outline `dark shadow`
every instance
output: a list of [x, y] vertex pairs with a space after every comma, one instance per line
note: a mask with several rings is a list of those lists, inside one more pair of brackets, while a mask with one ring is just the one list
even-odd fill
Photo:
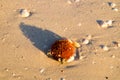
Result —
[[115, 41], [112, 41], [113, 44], [118, 45], [119, 43]]
[[68, 69], [71, 68], [69, 69], [77, 67], [79, 65], [71, 65], [64, 67]]
[[108, 2], [108, 5], [111, 6], [112, 4], [112, 2]]
[[33, 45], [42, 51], [46, 54], [50, 49], [50, 47], [54, 42], [55, 41], [61, 39], [63, 39], [58, 35], [56, 34], [51, 31], [47, 30], [44, 30], [40, 28], [38, 28], [35, 26], [28, 25], [23, 23], [22, 23], [19, 25], [21, 30], [25, 36], [29, 39], [30, 39], [30, 40], [33, 44]]
[[103, 25], [101, 24], [105, 23], [101, 20], [96, 20], [96, 21], [99, 25]]
[[80, 48], [77, 48], [76, 51], [76, 55], [75, 58], [74, 56], [75, 60], [79, 60], [80, 58]]
[[105, 45], [99, 45], [100, 48], [104, 48]]

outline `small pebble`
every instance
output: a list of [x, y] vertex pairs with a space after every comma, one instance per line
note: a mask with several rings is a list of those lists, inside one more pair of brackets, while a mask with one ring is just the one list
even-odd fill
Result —
[[86, 44], [86, 45], [90, 43], [90, 40], [86, 39], [83, 39], [83, 40], [82, 44]]
[[65, 80], [65, 78], [60, 78], [60, 80]]
[[67, 30], [67, 26], [66, 29], [65, 27], [63, 31], [66, 31]]
[[17, 75], [14, 73], [12, 73], [12, 75], [14, 78], [21, 79], [22, 75]]
[[2, 38], [2, 42], [5, 42], [6, 39], [4, 38]]
[[115, 46], [120, 47], [120, 43], [116, 42], [118, 41], [114, 41], [112, 42]]
[[14, 73], [12, 73], [12, 76], [15, 77], [17, 75]]
[[83, 59], [87, 57], [85, 56], [80, 56], [80, 60], [82, 60]]
[[112, 58], [115, 58], [115, 55], [111, 55]]
[[118, 9], [116, 8], [112, 8], [112, 10], [118, 12]]
[[105, 51], [109, 51], [109, 48], [106, 46], [104, 46], [103, 49]]
[[86, 39], [87, 38], [89, 40], [93, 39], [92, 38], [92, 35], [87, 35]]
[[99, 25], [103, 28], [108, 28], [108, 24], [106, 22], [103, 22], [103, 24]]
[[109, 47], [104, 45], [100, 45], [101, 48], [105, 51], [109, 51]]
[[45, 70], [46, 69], [40, 69], [40, 73], [43, 73]]
[[101, 21], [103, 20], [97, 20], [97, 22], [101, 27], [102, 28], [107, 28], [112, 27], [113, 20]]
[[67, 2], [68, 4], [72, 4], [73, 3], [69, 0]]
[[25, 18], [30, 16], [31, 15], [29, 11], [25, 9], [21, 9], [20, 12], [21, 17], [24, 17]]
[[73, 44], [78, 48], [82, 46], [77, 42], [73, 42]]
[[120, 47], [120, 43], [118, 43], [118, 47]]
[[6, 71], [9, 71], [9, 69], [7, 68], [3, 69]]
[[96, 62], [94, 61], [92, 61], [92, 64], [96, 64]]
[[107, 26], [112, 26], [113, 20], [108, 20], [105, 22], [109, 25]]
[[115, 3], [110, 2], [108, 3], [110, 7], [114, 8], [116, 5]]

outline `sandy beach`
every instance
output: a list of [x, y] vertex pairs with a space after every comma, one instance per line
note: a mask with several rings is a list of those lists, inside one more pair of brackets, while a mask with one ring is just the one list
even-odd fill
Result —
[[[0, 80], [120, 80], [120, 0], [0, 0]], [[80, 58], [77, 60], [73, 61], [69, 63], [61, 64], [57, 61], [51, 58], [46, 55], [54, 41], [62, 38], [63, 37], [76, 41], [81, 45], [80, 50], [80, 54], [79, 52]], [[104, 22], [109, 20], [113, 21], [112, 22], [110, 27], [105, 28], [100, 25], [98, 21], [102, 21]], [[26, 17], [22, 17], [21, 12], [22, 8], [30, 12], [30, 15]], [[91, 36], [90, 43], [91, 44], [83, 43], [83, 39], [87, 39], [85, 38], [89, 36], [87, 35]]]

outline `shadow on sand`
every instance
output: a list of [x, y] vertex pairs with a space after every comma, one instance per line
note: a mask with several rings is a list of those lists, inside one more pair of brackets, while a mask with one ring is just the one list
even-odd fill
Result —
[[23, 23], [19, 23], [21, 24], [19, 25], [22, 32], [23, 32], [24, 36], [26, 36], [29, 40], [30, 38], [30, 40], [33, 44], [33, 45], [42, 51], [46, 54], [50, 49], [50, 47], [54, 42], [55, 41], [61, 39], [63, 39], [58, 35], [56, 34], [51, 31], [47, 30], [44, 30], [40, 28], [38, 28], [35, 26], [28, 25]]

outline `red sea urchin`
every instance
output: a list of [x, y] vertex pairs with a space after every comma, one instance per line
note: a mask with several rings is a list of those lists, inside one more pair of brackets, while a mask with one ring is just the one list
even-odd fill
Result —
[[76, 42], [74, 42], [69, 39], [64, 39], [62, 40], [58, 40], [54, 42], [56, 43], [53, 43], [52, 47], [51, 45], [51, 49], [50, 53], [53, 58], [61, 62], [61, 63], [73, 61], [75, 59], [72, 60], [68, 60], [71, 59], [72, 56], [73, 58], [76, 52], [76, 48], [81, 46]]

